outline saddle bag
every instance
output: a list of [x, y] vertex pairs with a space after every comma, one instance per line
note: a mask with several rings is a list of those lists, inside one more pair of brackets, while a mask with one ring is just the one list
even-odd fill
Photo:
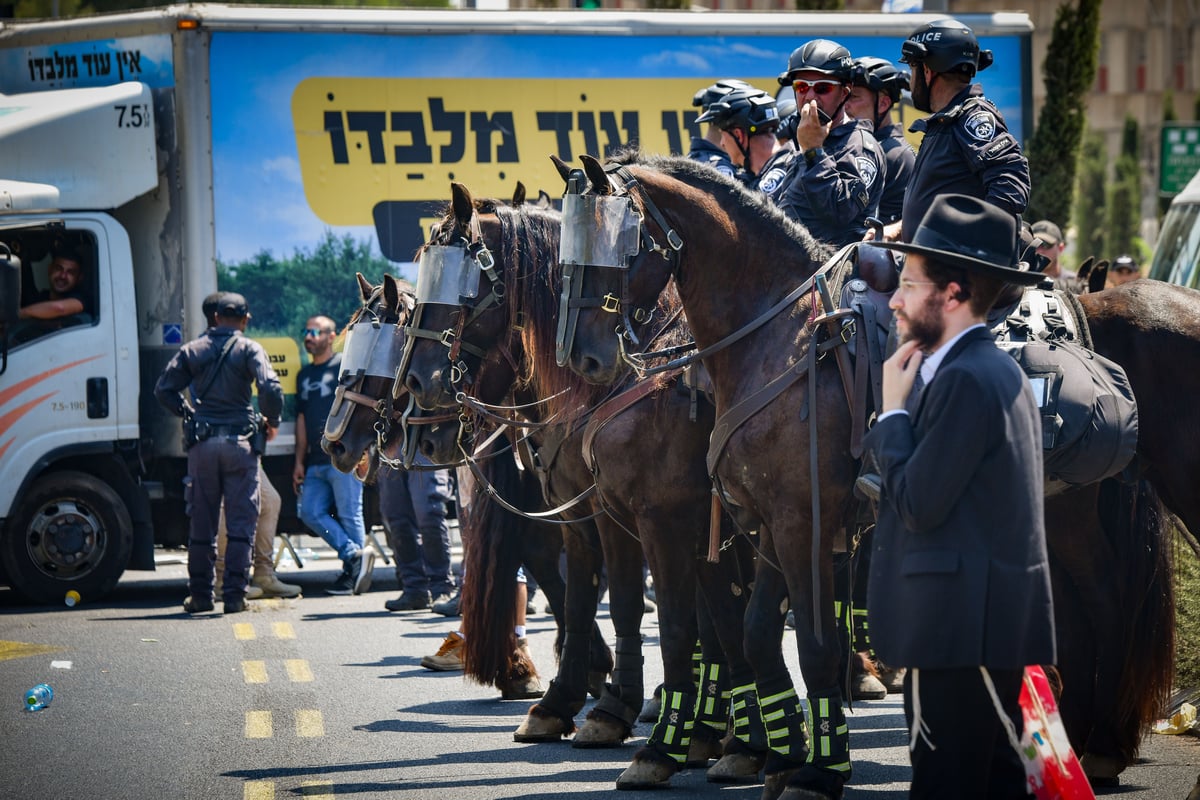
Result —
[[1119, 473], [1133, 460], [1137, 444], [1138, 422], [1136, 402], [1125, 372], [1119, 365], [1075, 343], [1036, 341], [997, 343], [1015, 358], [1029, 380], [1040, 409], [1043, 432], [1044, 469], [1047, 478], [1077, 485], [1088, 484]]

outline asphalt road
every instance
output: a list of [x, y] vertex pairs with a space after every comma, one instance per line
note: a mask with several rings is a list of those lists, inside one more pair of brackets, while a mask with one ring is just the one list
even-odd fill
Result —
[[[457, 673], [432, 673], [419, 667], [420, 658], [435, 651], [455, 622], [427, 612], [388, 614], [382, 604], [397, 591], [391, 568], [378, 564], [371, 593], [337, 598], [321, 591], [333, 579], [336, 564], [326, 557], [280, 573], [305, 588], [303, 598], [255, 602], [246, 614], [189, 618], [181, 611], [186, 572], [180, 563], [163, 563], [155, 573], [128, 573], [113, 595], [95, 604], [86, 598], [76, 607], [21, 607], [6, 588], [0, 593], [0, 798], [66, 800], [77, 798], [181, 798], [185, 800], [358, 797], [483, 799], [504, 798], [630, 798], [615, 790], [615, 780], [650, 728], [642, 723], [625, 747], [582, 751], [567, 744], [516, 744], [511, 739], [530, 702], [502, 702], [496, 690], [468, 683]], [[893, 698], [857, 704], [849, 717], [855, 770], [846, 798], [903, 799], [909, 775], [900, 698]], [[1144, 761], [1126, 771], [1120, 788], [1099, 794], [1127, 798], [1184, 800], [1200, 771], [1200, 741], [1193, 737], [1151, 735], [1144, 746]], [[691, 797], [758, 799], [762, 788], [708, 785], [701, 769], [677, 774], [671, 786]], [[553, 618], [541, 612], [528, 621], [532, 651], [543, 676], [553, 672]], [[645, 619], [647, 689], [661, 678], [656, 618]], [[23, 711], [24, 690], [44, 680], [56, 689], [53, 704], [36, 714]], [[604, 604], [600, 624], [612, 635]], [[794, 648], [785, 647], [797, 679]]]

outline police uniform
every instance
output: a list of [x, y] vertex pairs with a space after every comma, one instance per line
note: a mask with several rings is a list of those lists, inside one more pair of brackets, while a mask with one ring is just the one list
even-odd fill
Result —
[[[173, 414], [182, 417], [193, 402], [197, 441], [187, 449], [189, 483], [184, 496], [191, 516], [188, 549], [189, 601], [201, 610], [211, 608], [219, 515], [224, 497], [228, 535], [223, 584], [223, 601], [243, 603], [259, 509], [259, 460], [252, 441], [257, 428], [257, 416], [252, 403], [252, 386], [258, 386], [259, 410], [270, 427], [278, 427], [283, 403], [281, 385], [262, 346], [232, 327], [213, 327], [175, 353], [155, 386], [155, 397]], [[232, 306], [221, 306], [220, 313], [240, 308], [245, 317], [245, 302], [238, 295]], [[186, 401], [182, 392], [190, 388], [190, 397], [208, 384], [200, 401]], [[231, 339], [231, 348], [218, 366], [221, 352]]]
[[909, 130], [925, 132], [904, 200], [902, 241], [910, 242], [915, 231], [936, 196], [945, 193], [963, 194], [983, 199], [1017, 216], [1025, 210], [1030, 194], [1030, 182], [1028, 164], [1015, 137], [1008, 130], [1006, 124], [996, 107], [984, 97], [981, 84], [973, 84], [962, 91], [942, 110], [913, 124]]
[[[452, 497], [450, 469], [385, 469], [378, 474], [379, 506], [387, 536], [396, 556], [397, 568], [403, 592], [397, 610], [422, 607], [447, 599], [455, 590], [451, 564], [451, 541], [446, 519], [446, 504]], [[422, 456], [418, 460], [417, 467], [428, 467], [431, 463]]]
[[737, 169], [733, 164], [727, 153], [720, 147], [701, 137], [691, 137], [691, 148], [687, 155], [688, 159], [707, 164], [730, 178], [737, 178]]
[[905, 137], [903, 130], [899, 125], [894, 124], [875, 131], [875, 135], [880, 144], [884, 158], [884, 169], [885, 177], [877, 215], [884, 224], [889, 224], [901, 218], [905, 193], [915, 167], [916, 153]]
[[792, 146], [786, 146], [777, 150], [762, 167], [752, 184], [751, 188], [771, 196], [778, 193], [784, 185], [792, 166], [792, 162], [799, 155]]
[[787, 215], [805, 225], [813, 236], [821, 241], [838, 246], [861, 240], [866, 230], [866, 218], [876, 215], [883, 184], [883, 153], [873, 133], [873, 124], [868, 120], [851, 119], [830, 131], [823, 146], [793, 159], [789, 176], [770, 196]]

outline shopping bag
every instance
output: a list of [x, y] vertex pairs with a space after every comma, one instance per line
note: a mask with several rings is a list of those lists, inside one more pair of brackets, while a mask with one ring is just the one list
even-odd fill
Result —
[[1024, 729], [1020, 744], [1020, 753], [1030, 792], [1039, 800], [1095, 800], [1094, 793], [1078, 759], [1071, 747], [1048, 680], [1041, 666], [1028, 666], [1025, 670], [1019, 701], [1024, 721]]

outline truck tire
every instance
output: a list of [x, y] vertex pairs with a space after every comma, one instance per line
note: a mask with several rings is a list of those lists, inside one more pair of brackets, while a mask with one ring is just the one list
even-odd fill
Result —
[[10, 518], [0, 548], [0, 555], [14, 590], [28, 600], [41, 603], [61, 602], [69, 590], [76, 590], [85, 601], [97, 600], [112, 590], [126, 567], [132, 550], [133, 528], [130, 515], [118, 492], [95, 476], [77, 471], [61, 471], [44, 474], [35, 481]]

